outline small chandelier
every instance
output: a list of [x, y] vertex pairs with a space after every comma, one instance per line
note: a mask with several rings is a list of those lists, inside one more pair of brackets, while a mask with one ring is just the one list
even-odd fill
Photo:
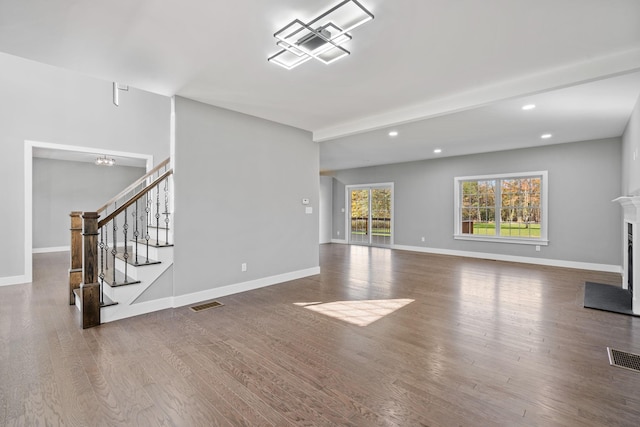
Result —
[[290, 70], [313, 58], [325, 64], [329, 64], [350, 54], [342, 45], [352, 39], [349, 31], [373, 19], [374, 15], [356, 0], [345, 0], [313, 19], [306, 23], [296, 19], [278, 31], [273, 35], [277, 40], [276, 45], [283, 49], [268, 58], [268, 61]]
[[115, 159], [113, 158], [108, 157], [105, 155], [101, 155], [103, 156], [98, 156], [95, 161], [95, 164], [99, 166], [111, 166], [115, 165]]

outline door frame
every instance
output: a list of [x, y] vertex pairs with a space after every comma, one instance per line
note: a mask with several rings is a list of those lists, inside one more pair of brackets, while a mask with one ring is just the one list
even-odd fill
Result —
[[[351, 197], [350, 199], [351, 190], [356, 189], [367, 189], [369, 190], [377, 188], [391, 188], [391, 219], [390, 223], [391, 233], [390, 243], [387, 245], [376, 245], [369, 243], [361, 246], [380, 247], [394, 247], [395, 229], [394, 225], [395, 221], [395, 199], [394, 182], [384, 182], [382, 183], [377, 183], [355, 184], [345, 185], [345, 205], [346, 209], [345, 216], [345, 237], [347, 244], [351, 244]], [[371, 211], [369, 211], [369, 216], [371, 216]], [[371, 236], [369, 240], [371, 241]]]

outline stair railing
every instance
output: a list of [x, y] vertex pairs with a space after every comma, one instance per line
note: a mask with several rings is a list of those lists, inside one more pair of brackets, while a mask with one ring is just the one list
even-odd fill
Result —
[[[174, 171], [169, 168], [170, 159], [166, 159], [122, 191], [94, 212], [71, 212], [71, 267], [69, 271], [70, 305], [76, 304], [74, 290], [80, 289], [79, 293], [81, 305], [83, 329], [100, 325], [100, 307], [114, 303], [106, 299], [104, 293], [105, 281], [112, 286], [127, 283], [127, 271], [129, 263], [136, 265], [149, 263], [149, 246], [171, 246], [169, 235], [170, 213], [170, 179]], [[124, 262], [124, 278], [118, 283], [115, 266], [118, 255]], [[142, 261], [139, 257], [139, 245], [146, 245], [146, 255]], [[135, 248], [133, 252], [134, 259], [130, 260], [132, 254], [128, 244], [130, 236], [133, 236]], [[155, 240], [150, 238], [155, 227]], [[111, 271], [108, 267], [111, 259]]]

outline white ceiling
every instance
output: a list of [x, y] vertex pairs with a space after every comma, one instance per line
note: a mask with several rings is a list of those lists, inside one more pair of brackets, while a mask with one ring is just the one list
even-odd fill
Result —
[[[353, 31], [348, 47], [352, 55], [328, 66], [311, 60], [290, 72], [267, 62], [266, 58], [277, 51], [272, 34], [295, 18], [307, 21], [339, 1], [323, 0], [184, 0], [178, 1], [130, 0], [0, 0], [0, 51], [170, 96], [176, 94], [307, 130], [321, 143], [321, 169], [335, 169], [433, 157], [433, 147], [441, 147], [445, 156], [540, 144], [539, 133], [554, 133], [548, 144], [621, 135], [640, 90], [640, 1], [636, 0], [386, 0], [360, 0], [376, 18]], [[518, 107], [533, 100], [539, 108], [525, 113]], [[392, 140], [386, 135], [389, 128], [397, 128], [401, 134]]]

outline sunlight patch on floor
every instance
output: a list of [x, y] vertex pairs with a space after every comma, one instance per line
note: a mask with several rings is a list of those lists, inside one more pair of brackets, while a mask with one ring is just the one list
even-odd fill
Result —
[[344, 321], [359, 326], [366, 326], [390, 314], [414, 301], [413, 299], [385, 299], [381, 300], [343, 301], [330, 302], [328, 303], [316, 302], [300, 302], [294, 304], [318, 313]]

